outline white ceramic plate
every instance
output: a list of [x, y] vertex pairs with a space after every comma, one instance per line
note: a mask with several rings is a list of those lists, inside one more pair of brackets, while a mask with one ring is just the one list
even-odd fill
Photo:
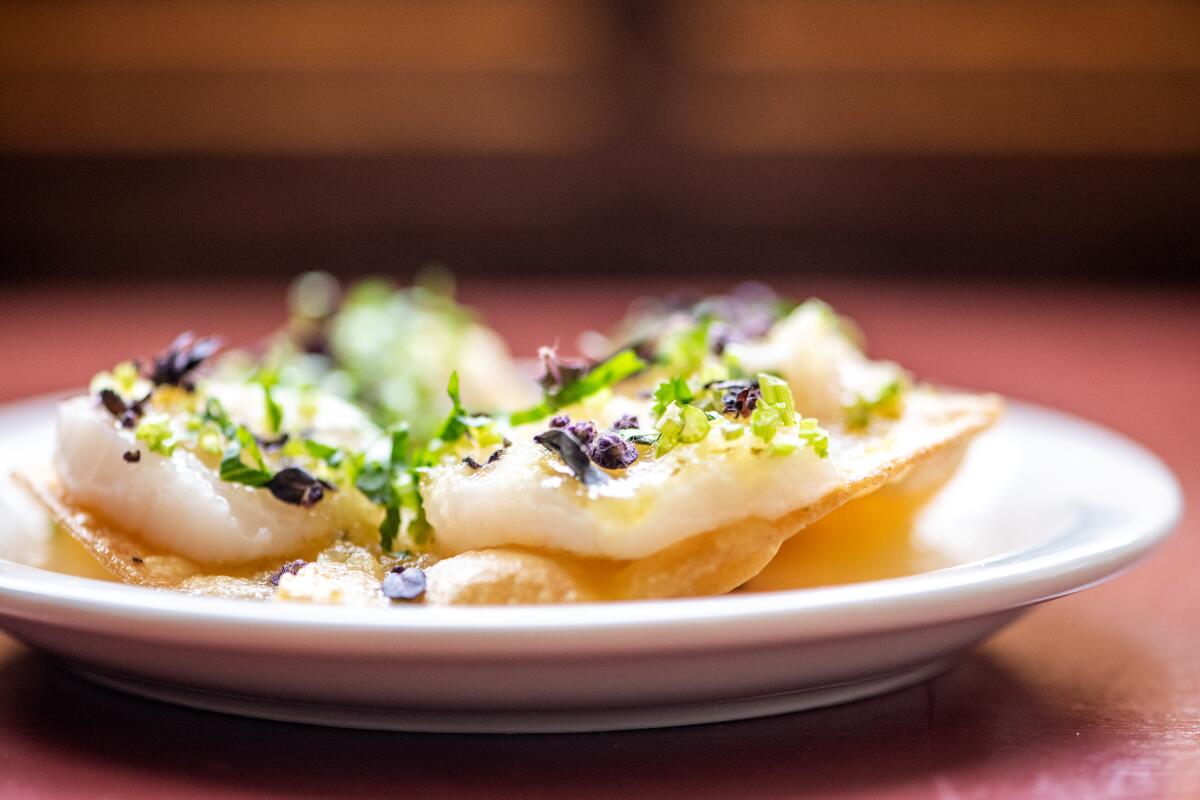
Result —
[[[1093, 585], [1130, 565], [1165, 537], [1181, 511], [1181, 492], [1169, 471], [1150, 453], [1111, 432], [1062, 414], [1015, 403], [999, 426], [978, 439], [957, 477], [924, 513], [914, 534], [959, 565], [906, 577], [820, 588], [686, 600], [538, 607], [442, 608], [412, 606], [360, 610], [200, 598], [59, 574], [0, 559], [0, 626], [31, 645], [52, 652], [90, 680], [140, 695], [225, 712], [319, 724], [425, 731], [570, 731], [678, 725], [781, 713], [857, 699], [908, 685], [948, 668], [967, 650], [1036, 603]], [[0, 468], [46, 458], [51, 438], [51, 403], [41, 399], [0, 409]], [[0, 554], [36, 562], [45, 522], [9, 487], [0, 487], [0, 501], [10, 507], [0, 519]]]

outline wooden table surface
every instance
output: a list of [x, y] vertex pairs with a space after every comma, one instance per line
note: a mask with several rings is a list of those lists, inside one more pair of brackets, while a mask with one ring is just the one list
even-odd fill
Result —
[[[793, 283], [797, 293], [819, 293], [864, 323], [875, 353], [895, 358], [929, 379], [988, 389], [1062, 408], [1113, 427], [1156, 450], [1177, 473], [1192, 504], [1173, 538], [1139, 567], [1104, 586], [1038, 607], [939, 679], [883, 697], [836, 708], [759, 720], [661, 731], [557, 736], [464, 736], [392, 734], [324, 729], [239, 719], [169, 707], [93, 688], [61, 673], [51, 661], [0, 635], [0, 796], [50, 798], [344, 796], [437, 799], [469, 796], [532, 797], [780, 798], [826, 796], [845, 798], [1200, 798], [1200, 460], [1200, 294], [1179, 290], [909, 287], [855, 283]], [[249, 341], [269, 330], [282, 315], [278, 286], [191, 287], [92, 290], [73, 288], [9, 290], [0, 297], [0, 400], [80, 384], [97, 368], [132, 354], [149, 352], [183, 328], [227, 333], [233, 341]], [[463, 291], [520, 351], [613, 319], [639, 287], [580, 283], [552, 287], [474, 286]]]

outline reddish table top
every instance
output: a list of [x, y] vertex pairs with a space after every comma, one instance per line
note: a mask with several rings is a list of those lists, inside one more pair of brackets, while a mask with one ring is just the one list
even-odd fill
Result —
[[[1041, 606], [969, 656], [960, 667], [925, 685], [842, 707], [760, 720], [662, 731], [560, 736], [446, 736], [330, 730], [238, 719], [155, 704], [86, 686], [60, 672], [49, 660], [0, 635], [0, 797], [142, 797], [399, 796], [426, 799], [480, 795], [536, 797], [780, 798], [832, 795], [857, 798], [1095, 797], [1200, 798], [1200, 421], [1200, 293], [1024, 288], [989, 290], [826, 283], [794, 285], [799, 292], [820, 294], [864, 323], [875, 353], [900, 360], [925, 378], [1003, 393], [1063, 408], [1115, 428], [1157, 450], [1178, 474], [1191, 505], [1173, 539], [1137, 569], [1099, 588]], [[182, 328], [228, 333], [234, 341], [252, 341], [282, 316], [278, 287], [8, 291], [0, 300], [0, 400], [80, 384], [97, 368], [135, 353], [148, 353]], [[512, 287], [467, 287], [466, 294], [522, 353], [557, 335], [565, 343], [585, 327], [615, 319], [636, 288], [577, 284], [525, 292]]]

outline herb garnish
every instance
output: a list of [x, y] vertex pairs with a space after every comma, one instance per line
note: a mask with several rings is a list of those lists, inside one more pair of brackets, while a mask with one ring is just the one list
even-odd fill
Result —
[[179, 386], [190, 391], [193, 388], [188, 380], [189, 374], [217, 351], [221, 343], [217, 337], [208, 337], [196, 340], [191, 332], [183, 332], [162, 353], [155, 357], [148, 377], [156, 386], [165, 385]]
[[756, 406], [761, 393], [758, 381], [743, 381], [729, 380], [710, 383], [705, 387], [722, 393], [721, 401], [723, 413], [737, 417], [746, 418], [750, 417]]
[[578, 480], [586, 485], [598, 485], [607, 482], [608, 476], [594, 465], [588, 452], [580, 441], [565, 429], [551, 429], [533, 437], [533, 441], [541, 445], [548, 450], [559, 455], [562, 460]]
[[140, 450], [130, 450], [123, 453], [123, 460], [128, 463], [138, 463], [141, 458], [141, 454]]
[[872, 417], [898, 418], [902, 413], [904, 382], [898, 379], [889, 382], [882, 387], [874, 399], [868, 399], [862, 395], [858, 395], [855, 401], [844, 408], [847, 428], [858, 429], [867, 427]]
[[[625, 349], [582, 371], [573, 366], [570, 371], [564, 369], [562, 360], [554, 356], [549, 360], [544, 356], [543, 361], [547, 366], [547, 374], [543, 376], [544, 398], [538, 405], [514, 413], [509, 417], [512, 425], [521, 425], [541, 419], [552, 414], [561, 408], [574, 404], [643, 370], [648, 365], [631, 349]], [[550, 371], [550, 363], [556, 364], [555, 369], [561, 382], [556, 381]]]
[[640, 428], [640, 424], [637, 416], [630, 414], [624, 414], [614, 422], [612, 426], [613, 430], [623, 430]]
[[651, 410], [655, 417], [661, 417], [671, 403], [683, 405], [691, 402], [695, 399], [695, 395], [684, 378], [674, 377], [658, 384], [653, 393], [655, 402]]
[[640, 457], [637, 448], [617, 432], [609, 432], [600, 436], [589, 449], [590, 456], [595, 463], [601, 467], [608, 469], [624, 469], [633, 464]]
[[702, 441], [708, 434], [711, 428], [711, 424], [707, 414], [697, 406], [672, 402], [665, 409], [656, 426], [661, 435], [656, 444], [655, 457], [664, 455], [680, 444], [692, 444]]
[[134, 432], [135, 439], [146, 444], [152, 452], [165, 456], [170, 456], [174, 450], [176, 443], [173, 432], [170, 426], [170, 418], [165, 414], [155, 414], [144, 418], [138, 422]]
[[121, 427], [129, 429], [134, 427], [144, 412], [144, 406], [152, 396], [148, 394], [139, 400], [127, 403], [120, 395], [110, 388], [104, 388], [99, 391], [98, 395], [102, 405], [116, 418]]
[[403, 508], [409, 508], [414, 513], [407, 527], [407, 533], [415, 545], [425, 544], [432, 530], [425, 516], [419, 485], [420, 476], [432, 463], [428, 451], [410, 446], [408, 425], [402, 424], [392, 430], [390, 455], [386, 462], [370, 462], [365, 464], [355, 480], [355, 486], [372, 502], [385, 508], [385, 516], [379, 527], [382, 548], [386, 553], [392, 550], [401, 525]]
[[486, 415], [473, 415], [468, 413], [463, 406], [461, 399], [459, 376], [456, 371], [451, 373], [447, 389], [447, 393], [452, 402], [452, 408], [447, 417], [436, 431], [434, 436], [435, 442], [445, 445], [449, 445], [456, 442], [466, 434], [488, 428], [494, 425], [494, 421]]

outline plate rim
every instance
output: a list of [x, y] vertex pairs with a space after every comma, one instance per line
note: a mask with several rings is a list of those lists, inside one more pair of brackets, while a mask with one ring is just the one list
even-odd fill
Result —
[[[1092, 540], [1003, 564], [988, 564], [988, 559], [907, 576], [841, 585], [711, 597], [570, 604], [475, 607], [421, 607], [419, 614], [393, 608], [355, 608], [351, 620], [343, 607], [302, 604], [271, 604], [232, 599], [200, 597], [73, 576], [0, 559], [0, 628], [8, 617], [125, 636], [194, 642], [199, 633], [218, 635], [223, 646], [311, 652], [315, 642], [337, 651], [394, 652], [398, 634], [440, 652], [489, 658], [521, 648], [525, 653], [563, 654], [600, 648], [614, 653], [640, 649], [647, 635], [653, 635], [657, 651], [700, 648], [717, 643], [765, 646], [774, 642], [838, 638], [933, 625], [1030, 605], [1094, 586], [1132, 567], [1167, 539], [1183, 513], [1183, 494], [1178, 479], [1157, 455], [1120, 433], [1075, 415], [1007, 397], [1006, 419], [1032, 418], [1105, 440], [1131, 461], [1131, 468], [1149, 473], [1164, 501]], [[64, 395], [57, 392], [0, 405], [0, 416], [39, 412]], [[131, 614], [143, 625], [129, 629]]]

